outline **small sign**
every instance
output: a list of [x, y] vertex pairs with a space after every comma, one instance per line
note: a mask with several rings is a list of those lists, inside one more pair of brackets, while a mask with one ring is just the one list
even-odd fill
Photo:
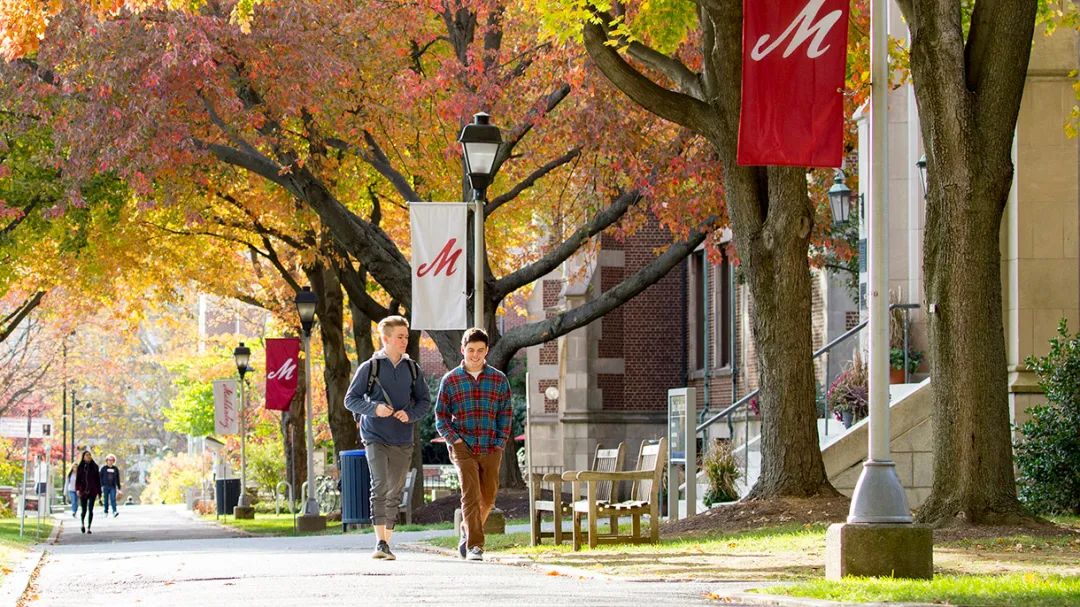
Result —
[[[11, 438], [25, 438], [27, 435], [27, 417], [4, 417], [0, 419], [0, 436]], [[30, 417], [30, 438], [34, 439], [47, 438], [52, 437], [52, 422], [50, 418], [40, 417]]]

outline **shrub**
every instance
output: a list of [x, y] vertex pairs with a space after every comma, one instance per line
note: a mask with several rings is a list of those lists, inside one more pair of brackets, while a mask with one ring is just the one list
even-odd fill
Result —
[[1080, 441], [1080, 332], [1070, 337], [1064, 318], [1058, 326], [1058, 337], [1050, 340], [1050, 351], [1045, 357], [1029, 357], [1025, 362], [1039, 376], [1039, 383], [1050, 403], [1028, 409], [1031, 419], [1019, 427], [1021, 436], [1015, 446], [1015, 458], [1019, 473], [1018, 482], [1020, 499], [1036, 512], [1080, 514]]
[[710, 507], [714, 504], [738, 500], [736, 482], [740, 476], [738, 462], [733, 452], [730, 441], [719, 439], [715, 439], [711, 448], [704, 458], [702, 464], [708, 483], [708, 488], [703, 498], [705, 505]]
[[200, 489], [209, 469], [208, 455], [201, 457], [181, 453], [167, 456], [154, 462], [150, 467], [148, 483], [140, 498], [143, 504], [157, 504], [161, 503], [174, 504], [184, 503], [186, 489]]
[[[890, 368], [900, 370], [904, 370], [904, 349], [901, 347], [892, 347], [890, 350]], [[907, 369], [909, 374], [917, 371], [922, 359], [922, 351], [909, 348], [907, 352]]]

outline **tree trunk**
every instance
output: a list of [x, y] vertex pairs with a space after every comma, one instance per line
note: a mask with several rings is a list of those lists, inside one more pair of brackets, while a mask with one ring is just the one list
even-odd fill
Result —
[[[733, 213], [733, 226], [740, 258], [744, 266], [753, 303], [752, 330], [760, 361], [761, 473], [748, 499], [765, 499], [777, 496], [837, 496], [827, 478], [820, 452], [816, 421], [815, 388], [812, 360], [811, 309], [811, 288], [808, 249], [812, 210], [807, 196], [804, 169], [772, 168], [751, 171], [767, 173], [771, 196], [762, 204], [771, 207], [767, 221], [756, 231], [741, 213]], [[753, 192], [739, 190], [741, 180], [733, 179], [728, 196], [751, 197]]]
[[956, 521], [977, 524], [1012, 523], [1024, 518], [1016, 493], [1009, 420], [1008, 384], [1002, 309], [999, 231], [1014, 172], [1011, 153], [1033, 37], [1036, 5], [1035, 1], [981, 1], [975, 4], [966, 41], [956, 7], [925, 5], [916, 10], [910, 0], [898, 2], [912, 31], [911, 69], [927, 157], [928, 191], [924, 240], [924, 265], [934, 427], [934, 479], [931, 495], [918, 512], [919, 521], [941, 526]]
[[313, 266], [305, 269], [313, 289], [319, 296], [316, 312], [319, 319], [319, 330], [323, 345], [324, 365], [323, 371], [328, 407], [328, 421], [334, 444], [335, 456], [342, 451], [359, 448], [359, 437], [356, 423], [351, 413], [344, 406], [345, 395], [351, 379], [351, 367], [345, 347], [344, 332], [344, 300], [338, 276], [329, 265], [318, 262]]

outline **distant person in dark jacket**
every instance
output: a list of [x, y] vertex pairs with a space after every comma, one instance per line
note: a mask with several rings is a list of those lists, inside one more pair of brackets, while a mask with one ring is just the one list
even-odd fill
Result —
[[76, 492], [79, 498], [81, 506], [81, 532], [86, 533], [93, 533], [90, 529], [93, 519], [93, 511], [97, 498], [101, 493], [101, 483], [99, 467], [93, 459], [91, 452], [87, 450], [83, 451], [76, 477]]
[[101, 467], [100, 471], [100, 475], [104, 512], [107, 516], [111, 505], [114, 517], [118, 514], [116, 497], [120, 491], [120, 471], [115, 465], [116, 459], [116, 455], [110, 454], [105, 457], [105, 466]]

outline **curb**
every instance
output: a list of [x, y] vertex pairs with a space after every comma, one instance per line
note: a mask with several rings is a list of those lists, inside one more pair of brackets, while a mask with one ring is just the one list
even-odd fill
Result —
[[941, 607], [941, 604], [898, 602], [857, 602], [835, 601], [745, 592], [736, 592], [720, 595], [720, 601], [738, 602], [748, 605], [767, 607]]
[[28, 587], [33, 573], [44, 558], [45, 550], [37, 546], [15, 567], [12, 573], [8, 574], [0, 586], [0, 604], [14, 606], [18, 603]]

